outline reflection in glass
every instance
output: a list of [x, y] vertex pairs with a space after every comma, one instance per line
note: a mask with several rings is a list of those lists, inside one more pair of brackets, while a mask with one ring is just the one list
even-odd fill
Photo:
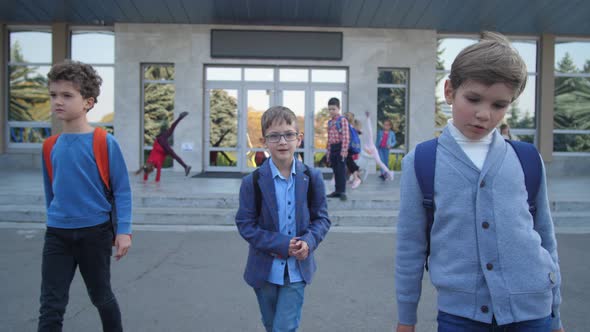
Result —
[[160, 80], [166, 81], [170, 81], [174, 80], [175, 71], [175, 67], [172, 65], [144, 65], [144, 79], [147, 80], [159, 81]]
[[156, 136], [162, 131], [167, 129], [173, 121], [174, 113], [174, 108], [175, 86], [172, 84], [168, 84], [146, 83], [144, 86], [144, 145], [150, 147], [152, 146]]
[[312, 82], [321, 83], [346, 83], [346, 70], [342, 69], [312, 69]]
[[10, 143], [42, 143], [47, 137], [51, 136], [51, 128], [49, 127], [36, 128], [18, 127], [9, 127], [10, 137]]
[[451, 106], [446, 103], [444, 95], [444, 86], [445, 82], [448, 77], [448, 73], [437, 72], [436, 75], [435, 100], [435, 128], [442, 128], [446, 126], [448, 119], [452, 118], [452, 110]]
[[71, 53], [72, 59], [86, 63], [93, 64], [114, 64], [114, 57], [115, 39], [114, 32], [110, 31], [73, 31], [71, 38]]
[[9, 70], [10, 79], [9, 88], [10, 103], [8, 117], [8, 121], [50, 121], [51, 116], [49, 95], [47, 88], [47, 74], [51, 68], [47, 66], [32, 66], [10, 65]]
[[9, 61], [12, 63], [41, 63], [50, 64], [52, 61], [52, 35], [50, 32], [30, 31], [24, 31], [22, 32], [10, 32], [9, 36], [10, 42], [10, 50]]
[[222, 151], [210, 151], [209, 166], [217, 166], [219, 167], [224, 166], [229, 167], [233, 167], [237, 165], [236, 152]]
[[210, 133], [209, 141], [210, 147], [237, 147], [238, 115], [237, 102], [238, 90], [216, 89], [212, 89], [210, 92], [210, 103], [209, 107], [210, 115], [209, 123]]
[[279, 69], [279, 78], [281, 82], [308, 82], [308, 69]]
[[443, 38], [439, 39], [437, 55], [437, 61], [441, 68], [436, 69], [442, 69], [450, 71], [452, 63], [461, 50], [468, 46], [478, 42], [478, 38]]
[[588, 64], [590, 51], [590, 42], [586, 41], [557, 41], [555, 44], [555, 65], [556, 71], [562, 73], [579, 72], [590, 73], [590, 65]]
[[329, 167], [327, 163], [326, 157], [326, 153], [324, 152], [318, 152], [314, 153], [314, 167], [319, 168], [325, 167]]
[[274, 79], [274, 69], [272, 68], [245, 68], [244, 72], [245, 80], [248, 81], [273, 81]]
[[[343, 106], [342, 97], [342, 91], [314, 91], [314, 149], [326, 149], [327, 147], [328, 136], [327, 129], [327, 124], [330, 119], [328, 108], [328, 102], [330, 98], [335, 97], [339, 99], [342, 107]], [[344, 114], [345, 110], [341, 107], [340, 114]]]
[[247, 100], [248, 104], [247, 111], [247, 144], [248, 148], [263, 148], [262, 138], [261, 121], [262, 115], [270, 106], [270, 91], [266, 90], [247, 90]]
[[103, 82], [100, 88], [100, 94], [97, 99], [98, 101], [91, 110], [87, 113], [87, 117], [90, 122], [97, 123], [113, 123], [114, 117], [114, 67], [110, 66], [93, 66], [102, 79]]
[[512, 129], [531, 129], [536, 127], [535, 120], [535, 103], [536, 76], [532, 75], [528, 75], [527, 84], [522, 94], [510, 105], [505, 117], [506, 120]]
[[405, 150], [405, 128], [406, 92], [406, 88], [378, 88], [378, 105], [377, 103], [378, 110], [377, 115], [378, 125], [378, 129], [382, 129], [384, 120], [391, 120], [393, 126], [392, 129], [395, 133], [396, 137], [396, 146], [393, 148]]
[[533, 40], [526, 41], [522, 40], [514, 40], [516, 41], [511, 41], [511, 45], [515, 48], [524, 61], [526, 65], [528, 72], [536, 72], [537, 60], [536, 62], [537, 56], [537, 41]]
[[379, 71], [378, 84], [403, 84], [403, 85], [407, 84], [407, 70], [387, 69], [380, 69]]
[[241, 72], [241, 68], [235, 67], [206, 67], [206, 76], [207, 80], [212, 81], [239, 81], [242, 79]]
[[256, 168], [262, 165], [264, 162], [269, 156], [269, 155], [266, 151], [262, 150], [249, 150], [246, 152], [246, 156], [245, 158], [246, 162], [246, 166], [249, 168]]
[[590, 130], [590, 77], [555, 77], [555, 84], [554, 117], [554, 129], [567, 129]]
[[570, 134], [554, 133], [554, 140], [553, 140], [555, 152], [590, 152], [590, 134]]

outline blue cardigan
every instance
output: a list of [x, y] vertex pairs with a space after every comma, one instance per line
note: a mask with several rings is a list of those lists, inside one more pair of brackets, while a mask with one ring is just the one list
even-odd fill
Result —
[[[249, 244], [248, 258], [244, 274], [245, 281], [251, 286], [257, 288], [265, 284], [268, 278], [274, 256], [288, 257], [288, 248], [291, 237], [280, 233], [278, 211], [275, 192], [274, 182], [269, 164], [270, 159], [266, 160], [260, 168], [258, 181], [262, 196], [260, 216], [257, 216], [252, 173], [242, 179], [239, 198], [239, 207], [235, 220], [240, 234]], [[331, 225], [328, 215], [324, 184], [321, 172], [310, 167], [311, 180], [304, 172], [306, 167], [300, 161], [296, 161], [295, 196], [296, 210], [295, 214], [297, 235], [308, 244], [310, 251], [309, 255], [305, 260], [297, 261], [302, 277], [307, 284], [311, 283], [316, 267], [314, 252], [327, 233]], [[314, 184], [311, 209], [308, 209], [307, 192], [310, 181]]]
[[[553, 313], [552, 329], [558, 329], [561, 325], [559, 314], [561, 276], [558, 262], [557, 245], [547, 195], [545, 173], [543, 168], [542, 180], [536, 200], [537, 210], [535, 223], [528, 211], [527, 196], [522, 168], [515, 152], [496, 130], [485, 162], [481, 171], [475, 166], [450, 134], [446, 127], [439, 139], [435, 169], [434, 198], [436, 207], [431, 235], [430, 278], [438, 293], [438, 310], [481, 322], [491, 323], [494, 315], [499, 325], [545, 317]], [[401, 201], [397, 230], [397, 248], [395, 266], [395, 276], [399, 323], [413, 326], [417, 320], [417, 306], [420, 297], [426, 250], [426, 217], [422, 202], [422, 195], [414, 171], [414, 150], [402, 160]]]

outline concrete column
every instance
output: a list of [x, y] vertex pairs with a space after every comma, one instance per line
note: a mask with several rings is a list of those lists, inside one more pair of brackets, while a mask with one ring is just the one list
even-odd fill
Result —
[[[66, 23], [61, 22], [52, 24], [52, 63], [54, 64], [62, 62], [67, 59], [70, 58], [69, 53], [70, 39], [68, 27]], [[52, 134], [56, 134], [61, 133], [63, 129], [61, 121], [57, 120], [55, 116], [52, 115]]]
[[6, 153], [6, 147], [8, 143], [6, 140], [7, 120], [7, 111], [6, 106], [8, 105], [6, 93], [7, 88], [5, 85], [8, 80], [5, 79], [6, 75], [6, 64], [8, 60], [9, 45], [7, 45], [7, 32], [5, 23], [0, 23], [0, 154]]
[[555, 40], [555, 35], [543, 34], [541, 38], [539, 56], [540, 54], [540, 97], [538, 98], [540, 111], [537, 117], [538, 148], [542, 157], [545, 162], [551, 162], [553, 158], [553, 138], [554, 102], [554, 94], [555, 76], [554, 72]]

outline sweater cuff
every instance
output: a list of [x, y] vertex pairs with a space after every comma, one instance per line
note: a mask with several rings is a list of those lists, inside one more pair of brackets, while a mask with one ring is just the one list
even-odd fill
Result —
[[128, 234], [128, 235], [132, 234], [131, 223], [120, 223], [120, 221], [117, 225], [117, 235], [122, 234]]
[[415, 325], [417, 321], [417, 311], [418, 303], [398, 302], [398, 320], [399, 324], [406, 325]]
[[560, 318], [560, 314], [558, 310], [555, 310], [552, 315], [551, 330], [559, 330], [562, 326]]

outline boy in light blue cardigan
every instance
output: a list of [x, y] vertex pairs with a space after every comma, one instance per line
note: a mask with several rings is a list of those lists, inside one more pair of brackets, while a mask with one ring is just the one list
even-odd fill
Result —
[[[538, 332], [563, 331], [559, 314], [561, 280], [556, 240], [548, 202], [544, 168], [536, 202], [537, 210], [535, 220], [529, 212], [523, 171], [516, 153], [496, 129], [510, 105], [522, 92], [526, 83], [527, 71], [523, 60], [503, 36], [485, 32], [483, 40], [464, 49], [454, 60], [449, 78], [445, 83], [445, 99], [452, 107], [453, 117], [439, 138], [436, 158], [434, 188], [434, 220], [430, 234], [429, 274], [438, 294], [438, 332], [471, 331], [533, 331]], [[426, 212], [422, 204], [423, 197], [414, 169], [414, 150], [402, 160], [401, 203], [398, 225], [395, 273], [398, 310], [398, 332], [414, 331], [415, 327], [428, 241]]]

